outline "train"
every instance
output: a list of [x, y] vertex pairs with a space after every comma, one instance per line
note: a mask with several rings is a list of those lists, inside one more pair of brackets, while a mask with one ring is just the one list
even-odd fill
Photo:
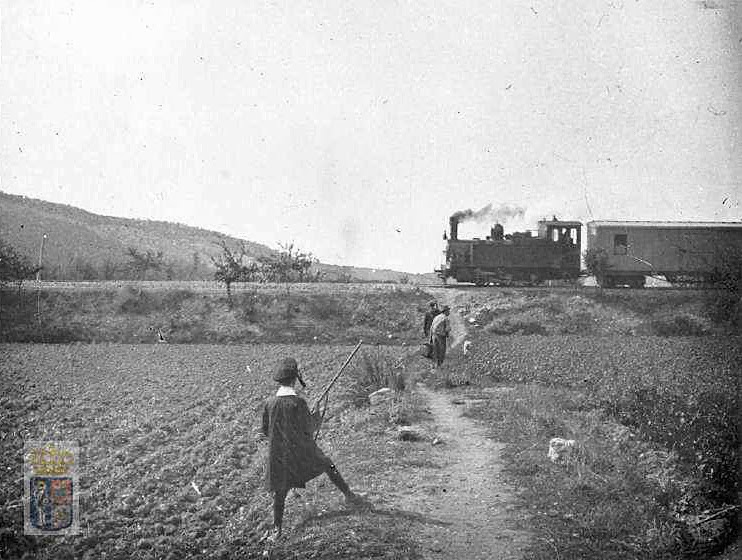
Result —
[[[736, 259], [742, 259], [742, 222], [691, 222], [591, 221], [586, 224], [586, 250], [599, 251], [602, 259], [601, 273], [595, 278], [599, 285], [606, 287], [626, 286], [636, 288], [644, 287], [647, 277], [663, 277], [672, 284], [687, 283], [706, 285], [713, 282], [722, 267]], [[506, 234], [502, 225], [495, 222], [486, 238], [458, 239], [459, 218], [455, 215], [450, 218], [449, 234], [444, 233], [445, 246], [443, 264], [436, 272], [445, 283], [449, 277], [457, 281], [482, 286], [490, 284], [506, 285], [515, 284], [537, 285], [549, 280], [575, 282], [588, 273], [582, 266], [582, 222], [558, 220], [555, 215], [551, 220], [540, 220], [535, 234], [529, 231]]]

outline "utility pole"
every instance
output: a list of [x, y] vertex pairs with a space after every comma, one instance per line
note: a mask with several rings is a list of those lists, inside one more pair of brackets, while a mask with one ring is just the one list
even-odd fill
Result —
[[43, 253], [45, 242], [47, 238], [47, 234], [44, 233], [41, 240], [39, 254], [39, 260], [37, 273], [36, 277], [37, 289], [37, 319], [40, 327], [41, 325], [41, 312], [40, 297], [41, 283], [40, 285], [41, 277], [41, 271], [43, 260]]
[[47, 240], [47, 234], [44, 233], [41, 240], [39, 254], [38, 269], [36, 277], [37, 282], [40, 282], [41, 278], [41, 271], [43, 258], [43, 254], [46, 238]]

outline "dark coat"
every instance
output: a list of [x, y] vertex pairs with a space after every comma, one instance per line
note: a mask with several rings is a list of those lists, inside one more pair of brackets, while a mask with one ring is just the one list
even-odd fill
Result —
[[316, 425], [305, 400], [297, 396], [274, 396], [266, 402], [263, 415], [262, 429], [269, 442], [269, 454], [266, 475], [266, 483], [271, 491], [283, 491], [293, 488], [304, 488], [306, 483], [328, 469], [332, 464], [331, 460], [321, 451], [314, 441], [313, 435]]

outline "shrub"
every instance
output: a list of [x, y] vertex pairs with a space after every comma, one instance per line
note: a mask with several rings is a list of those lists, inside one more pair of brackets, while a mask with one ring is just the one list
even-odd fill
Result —
[[583, 255], [586, 269], [590, 275], [594, 276], [600, 285], [602, 286], [605, 275], [609, 267], [609, 255], [603, 248], [588, 248]]
[[668, 448], [672, 448], [689, 464], [695, 464], [698, 471], [711, 485], [708, 490], [721, 500], [734, 500], [737, 489], [737, 456], [741, 436], [732, 428], [738, 424], [738, 399], [715, 391], [705, 389], [690, 396], [671, 392], [655, 386], [636, 388], [616, 401], [613, 407], [624, 424], [638, 429], [648, 439]]
[[707, 330], [704, 325], [694, 318], [687, 315], [680, 315], [668, 318], [658, 318], [650, 321], [650, 329], [652, 333], [661, 336], [697, 336], [707, 334]]
[[302, 298], [300, 302], [308, 307], [309, 315], [323, 321], [335, 318], [341, 317], [345, 311], [342, 305], [338, 299], [330, 294], [317, 293], [311, 298]]
[[368, 352], [363, 352], [362, 357], [363, 371], [365, 375], [361, 379], [362, 383], [372, 392], [381, 388], [387, 386], [388, 376], [388, 365], [385, 359], [378, 354], [374, 357]]
[[727, 325], [735, 329], [742, 325], [742, 250], [729, 250], [717, 257], [718, 264], [710, 278], [713, 289], [708, 295], [706, 303], [707, 312], [714, 322]]
[[0, 238], [0, 289], [4, 283], [17, 283], [19, 293], [23, 281], [32, 277], [42, 268], [33, 266], [27, 258], [16, 251], [12, 246], [8, 245]]
[[385, 358], [378, 351], [375, 356], [371, 352], [365, 351], [361, 353], [361, 363], [359, 367], [359, 373], [352, 378], [351, 386], [352, 400], [358, 406], [362, 406], [368, 403], [368, 395], [373, 392], [383, 387], [388, 386], [390, 368]]
[[729, 291], [724, 289], [715, 289], [708, 292], [706, 306], [709, 318], [716, 324], [726, 326], [734, 330], [742, 326], [742, 301], [738, 292]]
[[152, 311], [152, 301], [148, 294], [143, 290], [129, 286], [119, 290], [116, 296], [115, 303], [115, 307], [120, 313], [141, 315]]
[[492, 325], [489, 330], [495, 334], [508, 335], [512, 334], [533, 335], [547, 335], [548, 333], [547, 329], [539, 323], [534, 321], [504, 321], [501, 325], [496, 324]]
[[236, 309], [240, 311], [242, 321], [249, 321], [254, 318], [258, 310], [260, 300], [257, 289], [254, 287], [239, 294], [233, 298], [235, 310]]
[[169, 312], [173, 312], [180, 308], [186, 300], [192, 299], [195, 295], [192, 290], [184, 289], [167, 289], [162, 292], [159, 304], [161, 308]]

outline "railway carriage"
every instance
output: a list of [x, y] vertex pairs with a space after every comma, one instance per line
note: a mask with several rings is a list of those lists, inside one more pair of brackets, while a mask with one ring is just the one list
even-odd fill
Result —
[[632, 287], [643, 287], [646, 276], [665, 276], [670, 283], [707, 283], [712, 281], [719, 270], [733, 255], [742, 256], [742, 223], [706, 222], [651, 222], [629, 221], [593, 221], [587, 223], [587, 244], [590, 249], [602, 249], [607, 258], [605, 274], [596, 280], [604, 286], [628, 285]]

